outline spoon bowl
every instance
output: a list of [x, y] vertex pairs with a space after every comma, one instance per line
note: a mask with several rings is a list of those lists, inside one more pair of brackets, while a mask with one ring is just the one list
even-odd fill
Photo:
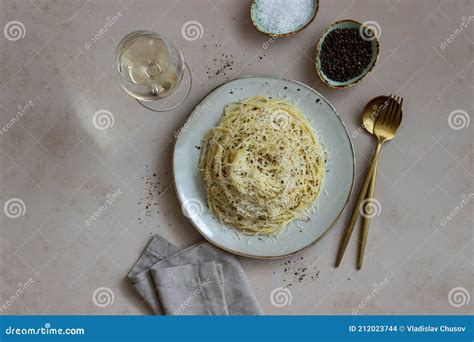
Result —
[[362, 113], [362, 120], [363, 126], [369, 133], [374, 134], [374, 128], [375, 122], [378, 116], [386, 109], [388, 105], [388, 101], [389, 97], [384, 95], [373, 98], [369, 101], [365, 106]]

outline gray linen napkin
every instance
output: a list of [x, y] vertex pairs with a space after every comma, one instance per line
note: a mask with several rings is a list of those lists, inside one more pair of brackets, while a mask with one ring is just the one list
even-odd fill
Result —
[[153, 268], [151, 272], [158, 291], [158, 295], [164, 309], [165, 315], [229, 315], [224, 294], [223, 285], [222, 264], [217, 264], [214, 260], [196, 264], [188, 264], [180, 266], [161, 268]]
[[161, 237], [155, 235], [130, 272], [129, 278], [136, 290], [150, 306], [155, 314], [180, 315], [257, 315], [264, 314], [248, 282], [246, 275], [236, 257], [206, 242], [202, 242], [180, 251], [173, 245]]
[[166, 240], [155, 235], [151, 240], [127, 276], [138, 293], [147, 303], [152, 310], [154, 314], [158, 315], [163, 314], [163, 310], [158, 300], [158, 296], [150, 272], [150, 268], [155, 264], [169, 256], [178, 252], [178, 248]]

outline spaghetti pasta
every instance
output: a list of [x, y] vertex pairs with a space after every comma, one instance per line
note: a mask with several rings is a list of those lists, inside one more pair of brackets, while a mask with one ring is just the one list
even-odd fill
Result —
[[201, 173], [206, 186], [208, 207], [222, 223], [232, 225], [245, 234], [256, 235], [274, 235], [280, 233], [294, 219], [307, 219], [309, 210], [313, 207], [323, 185], [325, 162], [324, 151], [308, 121], [295, 105], [283, 99], [272, 99], [261, 96], [254, 96], [225, 106], [224, 113], [217, 127], [212, 128], [204, 138], [200, 164]]

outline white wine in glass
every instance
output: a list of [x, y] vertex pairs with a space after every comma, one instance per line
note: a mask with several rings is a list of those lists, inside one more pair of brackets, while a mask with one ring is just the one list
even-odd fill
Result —
[[124, 37], [117, 47], [116, 56], [116, 66], [121, 78], [121, 84], [125, 91], [138, 100], [143, 104], [141, 101], [151, 101], [163, 99], [171, 95], [178, 87], [181, 83], [186, 66], [181, 52], [168, 40], [162, 36], [156, 33], [148, 31], [137, 31], [131, 33]]

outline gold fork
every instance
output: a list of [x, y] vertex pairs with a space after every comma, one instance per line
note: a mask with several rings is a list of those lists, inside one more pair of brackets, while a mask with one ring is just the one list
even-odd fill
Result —
[[[354, 226], [360, 213], [360, 207], [371, 182], [372, 177], [375, 177], [375, 171], [378, 164], [378, 160], [383, 143], [394, 138], [397, 130], [400, 125], [402, 118], [402, 113], [401, 109], [403, 101], [403, 98], [391, 95], [388, 101], [389, 103], [387, 109], [380, 114], [377, 119], [374, 126], [374, 134], [377, 139], [377, 143], [371, 163], [352, 214], [340, 247], [336, 262], [336, 268], [340, 265], [341, 261], [354, 228]], [[361, 251], [359, 254], [363, 254], [365, 250], [365, 242], [367, 237], [368, 221], [364, 225], [361, 246]], [[369, 203], [371, 203], [372, 197], [373, 194], [368, 194]], [[360, 268], [362, 264], [359, 256], [358, 268]]]

